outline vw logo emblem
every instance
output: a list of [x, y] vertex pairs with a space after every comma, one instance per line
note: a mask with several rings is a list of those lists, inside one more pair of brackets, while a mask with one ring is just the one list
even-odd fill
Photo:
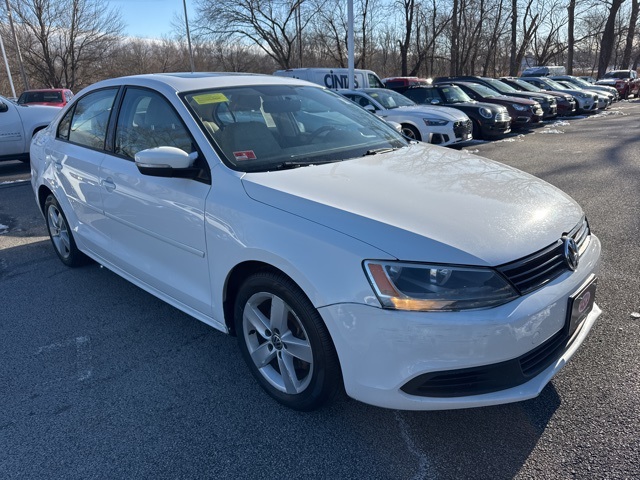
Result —
[[284, 345], [279, 335], [274, 333], [271, 338], [271, 341], [273, 345], [276, 350], [282, 350], [282, 349]]
[[569, 237], [563, 237], [564, 250], [564, 254], [565, 260], [570, 270], [574, 271], [577, 269], [579, 261], [579, 254], [578, 247], [576, 243], [573, 238]]

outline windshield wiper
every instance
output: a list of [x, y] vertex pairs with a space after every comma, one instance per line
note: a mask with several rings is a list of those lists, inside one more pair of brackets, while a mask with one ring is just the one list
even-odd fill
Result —
[[322, 160], [316, 161], [312, 160], [302, 161], [286, 161], [273, 165], [261, 168], [260, 171], [267, 171], [282, 170], [298, 168], [306, 166], [318, 165], [339, 162], [340, 160], [333, 159], [329, 160]]
[[382, 148], [367, 150], [363, 155], [363, 156], [367, 156], [386, 153], [392, 152], [400, 148], [401, 147], [392, 148], [388, 147], [384, 147], [386, 148]]

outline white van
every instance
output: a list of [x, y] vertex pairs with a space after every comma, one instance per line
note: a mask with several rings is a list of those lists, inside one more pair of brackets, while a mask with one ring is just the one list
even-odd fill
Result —
[[[296, 78], [321, 85], [333, 90], [349, 88], [348, 68], [294, 68], [296, 69], [278, 70], [272, 75]], [[371, 70], [354, 69], [354, 78], [355, 88], [386, 88], [379, 77]]]

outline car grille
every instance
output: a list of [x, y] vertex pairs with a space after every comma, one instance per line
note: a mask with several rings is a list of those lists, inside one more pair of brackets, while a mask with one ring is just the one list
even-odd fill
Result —
[[566, 326], [549, 339], [534, 349], [519, 357], [511, 360], [490, 365], [454, 370], [427, 373], [414, 378], [401, 387], [401, 390], [410, 395], [441, 398], [450, 397], [457, 397], [490, 393], [521, 385], [540, 373], [560, 357], [571, 339]]
[[460, 138], [472, 131], [472, 124], [471, 120], [465, 120], [463, 121], [456, 121], [454, 124], [454, 133], [457, 138]]
[[510, 117], [508, 113], [509, 112], [504, 111], [506, 112], [501, 112], [496, 115], [496, 122], [506, 122], [510, 121]]
[[[521, 294], [526, 294], [544, 285], [570, 269], [564, 258], [564, 243], [562, 239], [558, 239], [555, 243], [531, 255], [496, 268], [514, 285]], [[583, 220], [566, 236], [572, 237], [578, 246], [579, 254], [583, 254], [590, 232], [587, 220], [583, 216]]]

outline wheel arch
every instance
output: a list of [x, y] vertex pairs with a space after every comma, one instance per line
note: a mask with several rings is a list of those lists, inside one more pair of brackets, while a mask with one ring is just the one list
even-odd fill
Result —
[[414, 122], [411, 120], [404, 120], [406, 121], [399, 122], [401, 126], [402, 129], [408, 128], [414, 131], [414, 134], [417, 134], [420, 138], [415, 139], [421, 141], [423, 140], [423, 135], [419, 127], [416, 122]]
[[239, 288], [248, 277], [256, 273], [267, 271], [284, 275], [296, 285], [308, 298], [308, 294], [304, 290], [292, 277], [282, 270], [266, 262], [254, 260], [249, 260], [238, 264], [233, 267], [227, 276], [224, 286], [223, 297], [223, 303], [224, 321], [230, 335], [235, 336], [234, 307]]
[[45, 212], [45, 203], [48, 196], [53, 193], [46, 185], [40, 185], [40, 186], [37, 191], [37, 202], [40, 208], [41, 213], [44, 214]]

